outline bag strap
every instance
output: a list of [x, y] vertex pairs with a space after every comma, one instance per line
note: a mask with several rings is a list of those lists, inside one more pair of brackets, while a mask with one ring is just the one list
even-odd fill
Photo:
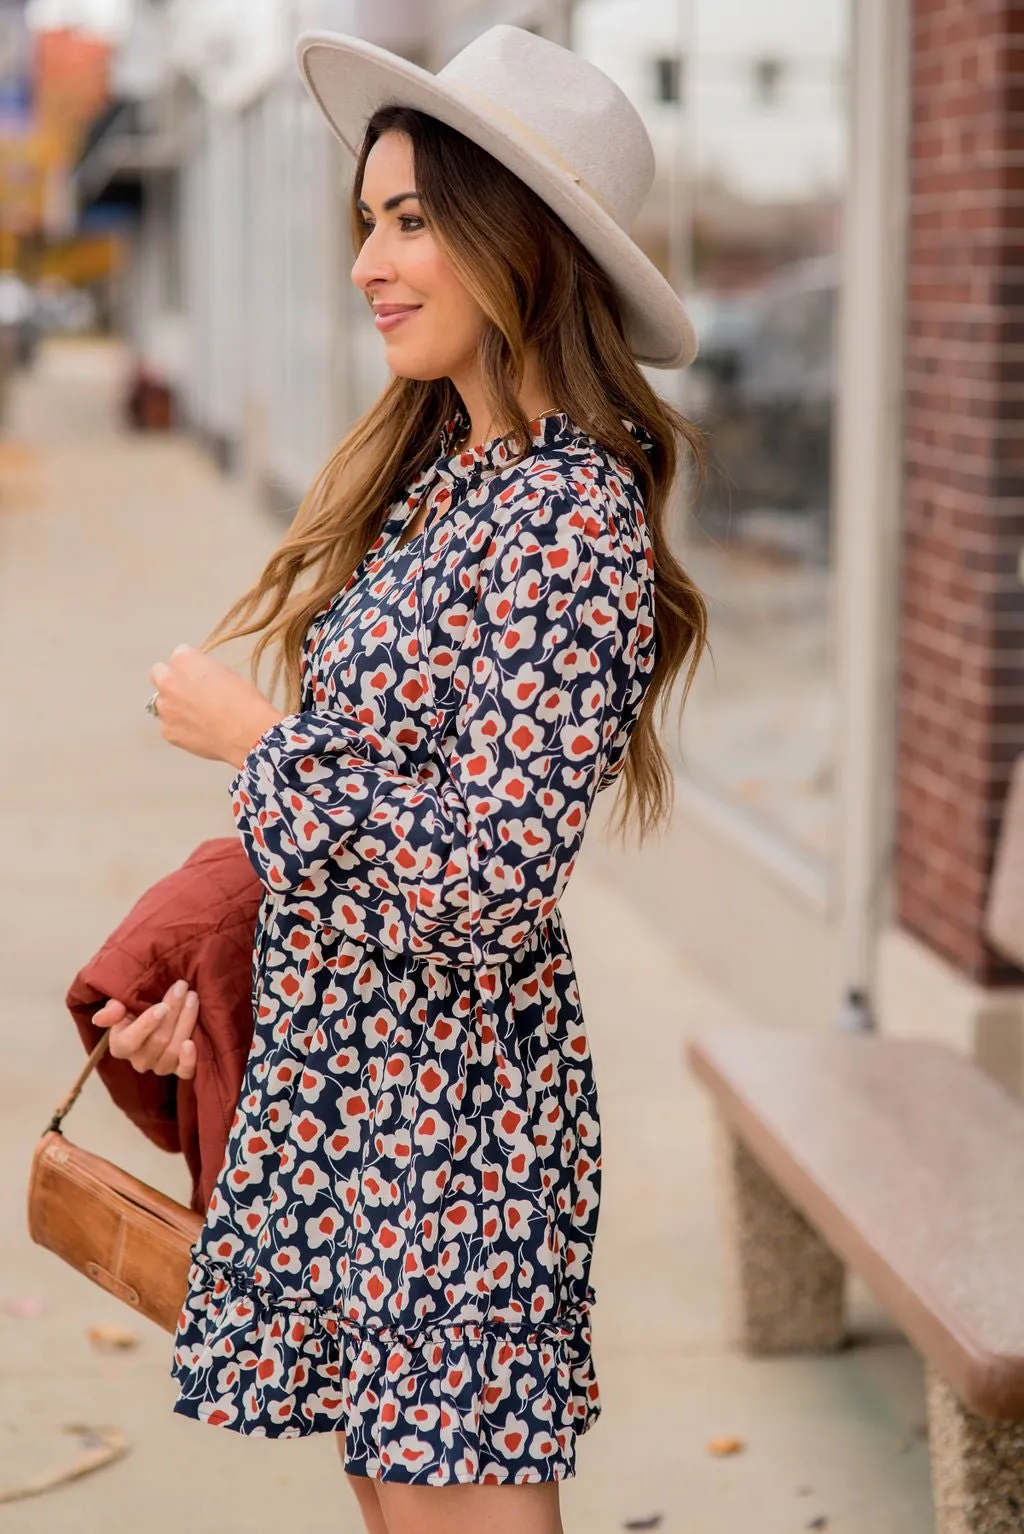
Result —
[[92, 1051], [70, 1091], [55, 1111], [47, 1128], [47, 1132], [52, 1131], [61, 1132], [61, 1123], [76, 1101], [86, 1081], [109, 1047], [110, 1033], [109, 1029], [105, 1029], [102, 1037]]

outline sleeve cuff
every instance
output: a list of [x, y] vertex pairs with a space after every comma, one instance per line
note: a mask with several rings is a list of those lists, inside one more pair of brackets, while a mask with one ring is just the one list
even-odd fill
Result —
[[255, 761], [268, 745], [274, 744], [283, 731], [290, 727], [294, 727], [302, 716], [298, 714], [286, 714], [272, 724], [254, 741], [242, 763], [231, 779], [229, 785], [229, 796], [233, 798], [244, 781], [255, 765]]

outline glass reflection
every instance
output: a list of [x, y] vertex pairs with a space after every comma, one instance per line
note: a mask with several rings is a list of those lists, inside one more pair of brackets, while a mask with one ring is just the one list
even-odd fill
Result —
[[684, 772], [692, 781], [743, 810], [817, 864], [829, 857], [832, 819], [834, 677], [830, 642], [832, 458], [836, 384], [837, 251], [847, 138], [844, 80], [848, 53], [846, 0], [822, 0], [813, 8], [792, 0], [649, 0], [641, 7], [624, 0], [579, 0], [574, 13], [575, 45], [615, 77], [646, 117], [658, 159], [658, 180], [635, 233], [647, 252], [686, 295], [700, 339], [702, 354], [680, 381], [680, 404], [709, 433], [709, 478], [681, 535], [687, 562], [711, 601], [714, 663], [702, 667], [683, 726]]

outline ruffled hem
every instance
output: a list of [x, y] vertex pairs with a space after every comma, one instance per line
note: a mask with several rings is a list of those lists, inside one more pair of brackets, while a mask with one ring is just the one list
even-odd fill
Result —
[[249, 1436], [284, 1438], [342, 1431], [346, 1434], [345, 1470], [374, 1479], [434, 1485], [494, 1483], [521, 1484], [565, 1479], [575, 1472], [575, 1441], [599, 1416], [600, 1400], [591, 1356], [590, 1291], [585, 1302], [540, 1325], [467, 1324], [434, 1326], [419, 1332], [358, 1324], [311, 1299], [283, 1299], [254, 1288], [246, 1275], [199, 1257], [193, 1264], [175, 1345], [172, 1374], [180, 1389], [174, 1412]]

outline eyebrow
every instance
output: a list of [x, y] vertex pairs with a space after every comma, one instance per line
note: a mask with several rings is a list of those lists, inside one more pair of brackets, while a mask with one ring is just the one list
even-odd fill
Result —
[[[393, 210], [403, 202], [410, 199], [419, 200], [419, 194], [414, 191], [407, 191], [387, 198], [382, 205], [382, 212], [389, 212]], [[369, 213], [373, 211], [361, 197], [357, 202], [357, 207]]]

